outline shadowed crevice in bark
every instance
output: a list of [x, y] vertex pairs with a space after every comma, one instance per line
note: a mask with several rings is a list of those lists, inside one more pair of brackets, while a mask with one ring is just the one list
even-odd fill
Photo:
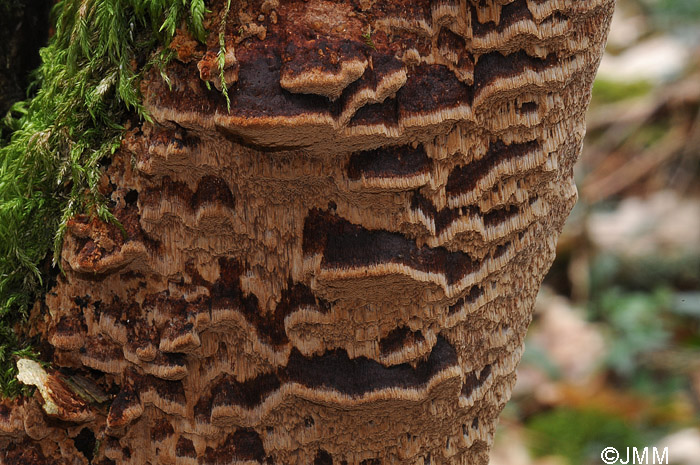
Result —
[[522, 115], [530, 113], [535, 114], [540, 106], [535, 102], [533, 101], [530, 102], [525, 102], [523, 103], [518, 107], [516, 109], [517, 112]]
[[73, 439], [76, 449], [87, 459], [88, 463], [91, 463], [93, 458], [96, 443], [96, 439], [94, 434], [91, 429], [87, 428], [82, 428], [77, 436]]

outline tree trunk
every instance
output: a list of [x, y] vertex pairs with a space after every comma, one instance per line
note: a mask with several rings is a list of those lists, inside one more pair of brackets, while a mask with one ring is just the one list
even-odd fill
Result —
[[[510, 396], [537, 290], [554, 257], [557, 237], [577, 195], [571, 173], [582, 144], [585, 112], [613, 7], [613, 0], [475, 0], [311, 1], [269, 0], [262, 2], [233, 2], [224, 41], [227, 50], [222, 81], [216, 57], [222, 2], [213, 5], [209, 51], [180, 31], [171, 45], [178, 55], [167, 68], [170, 88], [155, 69], [143, 81], [144, 102], [154, 121], [133, 126], [105, 171], [102, 187], [126, 233], [92, 218], [74, 217], [63, 250], [63, 275], [34, 314], [34, 328], [53, 348], [53, 367], [44, 383], [52, 390], [29, 400], [0, 404], [0, 445], [8, 444], [0, 463], [198, 464], [261, 463], [284, 464], [486, 464], [497, 417]], [[229, 111], [225, 97], [207, 83], [228, 87]], [[93, 401], [75, 395], [77, 382]]]

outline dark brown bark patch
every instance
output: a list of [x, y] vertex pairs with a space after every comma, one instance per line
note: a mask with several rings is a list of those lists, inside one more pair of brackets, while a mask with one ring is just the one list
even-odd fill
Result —
[[252, 408], [262, 402], [266, 396], [278, 389], [281, 385], [280, 381], [277, 375], [269, 373], [245, 382], [237, 382], [233, 377], [226, 375], [222, 378], [219, 384], [212, 390], [213, 398], [213, 407], [220, 406], [240, 405], [248, 408]]
[[406, 83], [397, 94], [400, 114], [404, 116], [429, 113], [437, 110], [454, 107], [463, 104], [471, 105], [472, 99], [472, 91], [470, 87], [458, 80], [454, 73], [444, 65], [434, 65], [422, 64], [417, 66], [410, 72]]
[[292, 353], [283, 377], [313, 389], [330, 389], [352, 396], [361, 396], [366, 393], [386, 388], [415, 388], [423, 386], [436, 374], [443, 369], [458, 364], [455, 349], [440, 335], [427, 360], [418, 363], [415, 369], [408, 363], [386, 367], [375, 361], [364, 357], [350, 359], [344, 350], [335, 350], [316, 357], [304, 358], [296, 349]]
[[504, 5], [501, 7], [500, 20], [497, 26], [494, 22], [480, 23], [476, 13], [476, 7], [470, 4], [472, 21], [471, 22], [473, 32], [475, 36], [483, 36], [493, 31], [502, 32], [511, 25], [523, 20], [532, 20], [534, 19], [527, 5], [527, 0], [516, 0], [512, 2]]
[[524, 51], [519, 51], [506, 55], [498, 51], [493, 51], [480, 56], [476, 63], [474, 71], [474, 88], [475, 92], [488, 85], [498, 78], [513, 77], [528, 69], [538, 72], [548, 67], [558, 65], [558, 59], [556, 54], [550, 54], [544, 59], [531, 56]]
[[332, 465], [333, 463], [332, 457], [329, 453], [322, 449], [319, 449], [314, 460], [313, 465]]
[[490, 364], [484, 367], [479, 373], [471, 372], [466, 375], [462, 385], [461, 396], [468, 397], [474, 390], [482, 385], [486, 379], [490, 376], [492, 368]]
[[471, 215], [475, 216], [480, 214], [479, 208], [473, 205], [456, 208], [445, 208], [438, 210], [430, 200], [425, 197], [417, 190], [412, 197], [411, 202], [411, 208], [415, 210], [419, 210], [425, 215], [432, 219], [435, 224], [436, 234], [439, 234], [457, 219], [466, 215]]
[[39, 445], [29, 441], [22, 443], [10, 443], [8, 447], [2, 452], [0, 452], [0, 458], [2, 458], [2, 463], [9, 465], [47, 465], [55, 463], [53, 460], [48, 460], [43, 454]]
[[347, 174], [350, 179], [355, 180], [362, 178], [387, 178], [404, 177], [429, 172], [433, 162], [428, 157], [423, 146], [419, 145], [416, 149], [409, 146], [396, 146], [384, 147], [374, 150], [358, 152], [351, 155], [347, 167]]
[[467, 294], [463, 297], [459, 298], [456, 303], [450, 306], [448, 310], [448, 314], [450, 315], [460, 310], [465, 303], [470, 303], [476, 301], [479, 297], [483, 295], [483, 288], [480, 286], [474, 286], [469, 289]]
[[262, 442], [258, 434], [254, 431], [250, 429], [241, 429], [232, 434], [228, 435], [226, 439], [222, 444], [215, 448], [207, 447], [203, 457], [203, 465], [217, 465], [223, 463], [231, 463], [237, 460], [252, 460], [262, 462], [265, 460], [265, 453]]
[[448, 195], [453, 196], [468, 192], [476, 187], [477, 182], [499, 163], [516, 158], [521, 157], [528, 153], [537, 149], [539, 145], [537, 141], [533, 141], [522, 143], [505, 144], [502, 140], [497, 140], [490, 144], [486, 154], [481, 158], [466, 165], [456, 167], [449, 175], [446, 187], [446, 191]]
[[401, 234], [382, 230], [369, 230], [349, 222], [341, 217], [317, 210], [311, 210], [305, 223], [303, 238], [303, 249], [306, 254], [323, 253], [322, 267], [333, 268], [346, 268], [375, 266], [380, 264], [395, 263], [403, 264], [419, 271], [441, 273], [446, 277], [449, 284], [455, 283], [467, 274], [476, 270], [479, 264], [466, 253], [459, 251], [452, 252], [442, 247], [431, 248], [426, 246], [418, 248], [415, 241]]
[[197, 458], [196, 450], [193, 443], [190, 439], [183, 436], [180, 436], [176, 444], [176, 448], [175, 453], [177, 457], [182, 457]]

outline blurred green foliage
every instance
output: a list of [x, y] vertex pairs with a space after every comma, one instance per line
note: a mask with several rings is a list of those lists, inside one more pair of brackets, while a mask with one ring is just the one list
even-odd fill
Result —
[[611, 335], [609, 342], [611, 346], [606, 366], [617, 374], [627, 378], [632, 377], [643, 359], [644, 355], [667, 347], [671, 338], [671, 334], [663, 317], [668, 311], [671, 301], [671, 294], [668, 290], [659, 288], [652, 292], [625, 292], [619, 289], [612, 289], [601, 295], [599, 313], [604, 315]]
[[661, 23], [666, 26], [671, 26], [675, 23], [687, 23], [700, 20], [700, 2], [697, 0], [640, 0], [641, 4], [645, 7], [647, 13], [651, 19]]
[[557, 365], [551, 360], [550, 354], [541, 347], [535, 344], [532, 345], [528, 344], [526, 339], [525, 348], [521, 363], [528, 365], [537, 367], [543, 371], [550, 380], [558, 380], [561, 376], [561, 371]]
[[658, 253], [635, 257], [625, 257], [608, 253], [596, 255], [590, 266], [590, 286], [593, 293], [592, 298], [596, 299], [601, 292], [612, 287], [618, 287], [629, 290], [647, 291], [656, 287], [668, 287], [680, 290], [700, 289], [700, 255], [684, 254], [662, 255]]
[[537, 456], [559, 455], [565, 458], [570, 465], [583, 465], [591, 463], [600, 463], [600, 455], [602, 450], [607, 447], [614, 447], [621, 451], [628, 447], [644, 447], [646, 438], [633, 426], [617, 416], [594, 410], [583, 410], [564, 408], [560, 408], [536, 415], [527, 424], [529, 431], [532, 452]]
[[[649, 364], [649, 358], [658, 352], [682, 345], [693, 346], [692, 328], [700, 325], [700, 310], [695, 309], [692, 302], [687, 301], [696, 294], [679, 293], [678, 289], [692, 289], [698, 285], [700, 258], [695, 256], [646, 256], [629, 258], [608, 254], [600, 254], [592, 260], [590, 270], [590, 286], [593, 291], [588, 307], [590, 319], [603, 323], [608, 337], [609, 354], [604, 367], [614, 374], [618, 383], [642, 393], [664, 399], [683, 387], [683, 377], [669, 368], [663, 372]], [[692, 330], [685, 334], [686, 329]]]
[[594, 81], [592, 97], [593, 96], [592, 104], [601, 104], [621, 101], [630, 98], [639, 97], [645, 95], [653, 88], [652, 84], [644, 80], [627, 82], [623, 81], [616, 81], [599, 78]]

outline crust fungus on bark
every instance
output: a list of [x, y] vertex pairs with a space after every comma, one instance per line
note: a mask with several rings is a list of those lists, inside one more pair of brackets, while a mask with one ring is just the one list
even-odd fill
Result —
[[[88, 402], [91, 416], [30, 425], [38, 400], [0, 404], [0, 444], [10, 444], [0, 456], [3, 463], [89, 463], [79, 434], [98, 438], [90, 464], [224, 464], [234, 463], [315, 464], [486, 464], [497, 416], [509, 398], [535, 296], [554, 255], [556, 238], [576, 197], [571, 171], [582, 144], [585, 112], [612, 11], [614, 0], [383, 0], [235, 1], [225, 31], [229, 113], [224, 98], [202, 80], [223, 86], [210, 52], [181, 34], [172, 42], [178, 57], [167, 67], [171, 88], [154, 72], [143, 81], [144, 102], [154, 121], [130, 130], [105, 172], [105, 192], [127, 234], [93, 219], [74, 217], [63, 251], [65, 274], [46, 298], [43, 322], [57, 368], [89, 379], [112, 397], [109, 403]], [[211, 2], [214, 32], [223, 2]]]

